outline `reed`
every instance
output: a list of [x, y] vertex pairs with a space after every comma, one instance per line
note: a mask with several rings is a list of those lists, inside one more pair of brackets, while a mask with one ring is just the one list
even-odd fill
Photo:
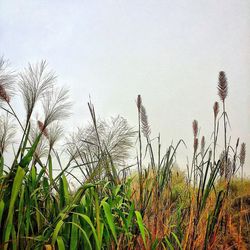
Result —
[[[182, 146], [187, 147], [183, 139], [163, 149], [160, 135], [153, 137], [146, 108], [141, 96], [137, 96], [138, 130], [134, 130], [123, 117], [118, 116], [109, 120], [99, 118], [92, 103], [88, 103], [90, 122], [86, 127], [80, 128], [64, 138], [65, 133], [63, 129], [64, 121], [71, 114], [71, 104], [68, 91], [63, 88], [57, 88], [55, 72], [49, 70], [45, 60], [37, 64], [31, 64], [21, 73], [15, 75], [2, 57], [0, 63], [0, 184], [0, 249], [71, 249], [182, 249], [186, 250], [228, 248], [232, 246], [236, 249], [247, 249], [250, 244], [248, 237], [250, 181], [243, 176], [246, 154], [246, 144], [237, 139], [234, 146], [230, 145], [227, 127], [229, 120], [227, 115], [225, 101], [228, 94], [228, 85], [226, 76], [223, 71], [219, 73], [218, 93], [222, 103], [221, 121], [218, 101], [213, 104], [213, 134], [211, 141], [205, 135], [199, 138], [199, 128], [197, 119], [192, 122], [193, 137], [193, 150], [191, 166], [187, 165], [187, 173], [178, 167], [177, 150]], [[23, 99], [24, 119], [18, 116], [11, 104], [15, 94], [20, 94]], [[7, 152], [13, 143], [17, 130], [20, 137], [16, 144], [17, 151], [12, 154], [11, 163], [6, 165]], [[224, 143], [223, 149], [218, 146], [219, 126], [222, 121], [224, 128], [223, 135]], [[128, 164], [126, 159], [134, 159], [131, 155], [132, 150], [136, 152], [136, 159]], [[42, 107], [38, 118], [34, 114], [38, 106]]]

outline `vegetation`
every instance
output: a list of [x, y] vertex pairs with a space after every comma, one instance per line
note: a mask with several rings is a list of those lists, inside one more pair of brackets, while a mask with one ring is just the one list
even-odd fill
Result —
[[[179, 146], [186, 144], [181, 139], [176, 146], [170, 145], [163, 155], [160, 136], [153, 140], [145, 107], [139, 94], [137, 98], [138, 122], [138, 130], [134, 131], [123, 117], [115, 117], [109, 122], [96, 118], [94, 107], [90, 102], [88, 105], [92, 122], [86, 128], [81, 128], [65, 138], [63, 150], [59, 151], [58, 142], [63, 136], [62, 120], [70, 115], [71, 105], [68, 98], [68, 90], [55, 88], [56, 77], [54, 73], [48, 70], [45, 62], [29, 66], [21, 74], [13, 74], [3, 57], [0, 61], [0, 105], [2, 110], [0, 121], [0, 249], [71, 249], [239, 249], [249, 249], [250, 245], [250, 180], [242, 178], [246, 152], [246, 145], [238, 140], [235, 145], [231, 145], [227, 130], [229, 122], [226, 110], [226, 102], [228, 87], [226, 76], [224, 72], [219, 73], [218, 93], [222, 103], [222, 113], [219, 112], [219, 102], [213, 105], [214, 125], [211, 144], [206, 145], [205, 136], [199, 138], [199, 129], [197, 120], [193, 120], [193, 133], [194, 137], [192, 163], [187, 166], [187, 171], [180, 170], [176, 165], [176, 153]], [[21, 95], [25, 110], [24, 120], [18, 116], [11, 103], [16, 93]], [[222, 123], [223, 130], [223, 152], [219, 154], [217, 145], [219, 134], [219, 127]], [[136, 163], [130, 165], [126, 163], [133, 148], [137, 153]], [[12, 154], [6, 152], [10, 145], [14, 145]], [[18, 143], [14, 144], [14, 138], [19, 138]], [[39, 109], [39, 116], [34, 115]], [[74, 180], [74, 184], [70, 183], [69, 179]], [[12, 160], [6, 164], [8, 158]]]

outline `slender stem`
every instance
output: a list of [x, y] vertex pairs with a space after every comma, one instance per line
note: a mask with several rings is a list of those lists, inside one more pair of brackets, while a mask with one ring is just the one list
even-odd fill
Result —
[[15, 112], [10, 103], [7, 102], [8, 105], [12, 112], [12, 115], [15, 117], [23, 131], [24, 131], [24, 128], [21, 122]]
[[217, 136], [216, 135], [216, 117], [214, 117], [214, 143], [213, 147], [214, 145], [213, 150], [213, 164], [212, 165], [214, 170], [215, 161], [216, 153]]
[[2, 109], [8, 113], [14, 116], [14, 114], [7, 109], [3, 107], [0, 108]]
[[227, 153], [228, 155], [227, 148], [227, 137], [226, 122], [226, 117], [225, 106], [225, 102], [223, 99], [223, 110], [224, 126], [224, 139], [225, 153], [225, 157], [226, 163], [227, 165], [227, 160], [228, 158]]
[[195, 156], [196, 154], [194, 150], [193, 156], [191, 168], [191, 172], [190, 177], [191, 178], [190, 180], [191, 182], [192, 176], [193, 174], [194, 180], [193, 178], [194, 182], [194, 190], [195, 188]]
[[143, 210], [143, 191], [142, 174], [142, 149], [141, 132], [141, 111], [139, 105], [138, 108], [138, 132], [139, 150], [138, 168], [139, 180], [139, 191], [140, 207], [141, 213]]

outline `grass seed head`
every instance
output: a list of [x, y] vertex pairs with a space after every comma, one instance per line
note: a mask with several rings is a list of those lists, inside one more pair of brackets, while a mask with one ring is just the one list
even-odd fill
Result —
[[240, 164], [243, 165], [244, 165], [245, 161], [246, 153], [246, 144], [244, 143], [241, 144], [240, 155]]
[[196, 138], [198, 134], [198, 124], [197, 120], [194, 120], [192, 125], [193, 129], [194, 138]]
[[196, 152], [198, 148], [198, 138], [194, 138], [194, 146], [193, 144], [194, 148], [194, 152]]
[[0, 57], [0, 101], [4, 101], [8, 103], [10, 102], [10, 99], [13, 94], [14, 96], [14, 88], [15, 80], [15, 76], [13, 71], [9, 69], [9, 63], [2, 57]]
[[151, 130], [148, 122], [148, 118], [145, 107], [142, 104], [141, 107], [141, 120], [142, 132], [145, 137], [148, 138], [151, 132]]
[[217, 102], [215, 102], [213, 107], [214, 115], [215, 120], [216, 119], [219, 112], [219, 103]]
[[48, 137], [48, 132], [45, 126], [44, 127], [44, 123], [39, 120], [37, 121], [38, 127], [41, 133], [43, 133], [43, 134], [47, 139]]
[[137, 100], [137, 105], [139, 112], [141, 109], [142, 102], [141, 95], [138, 95]]
[[7, 102], [8, 104], [10, 102], [10, 98], [5, 89], [3, 85], [0, 85], [0, 99]]
[[206, 137], [202, 136], [201, 143], [201, 154], [204, 155], [205, 147], [205, 138]]
[[221, 100], [224, 102], [226, 97], [227, 97], [228, 93], [228, 86], [227, 79], [226, 75], [224, 71], [220, 71], [219, 74], [218, 90], [218, 94]]

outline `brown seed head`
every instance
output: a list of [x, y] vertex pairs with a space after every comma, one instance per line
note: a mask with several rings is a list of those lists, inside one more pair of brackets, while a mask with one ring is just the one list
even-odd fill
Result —
[[201, 154], [203, 155], [204, 154], [205, 146], [205, 138], [206, 137], [202, 136], [201, 143]]
[[240, 164], [243, 165], [244, 165], [245, 161], [246, 153], [246, 144], [244, 143], [241, 144], [240, 157]]
[[5, 89], [3, 85], [0, 85], [0, 99], [2, 99], [2, 100], [7, 102], [8, 104], [10, 100], [10, 98]]
[[198, 131], [198, 124], [197, 120], [194, 120], [192, 125], [193, 127], [193, 132], [195, 139], [197, 137]]
[[0, 57], [0, 101], [4, 101], [8, 103], [10, 102], [11, 97], [14, 93], [15, 76], [13, 71], [10, 69], [8, 61], [7, 61], [2, 57]]
[[137, 100], [137, 105], [139, 112], [141, 109], [142, 102], [141, 95], [138, 95]]
[[225, 178], [228, 179], [229, 179], [233, 171], [233, 165], [231, 159], [230, 161], [230, 157], [227, 161], [227, 163], [225, 165]]
[[194, 146], [193, 144], [194, 148], [194, 152], [196, 152], [198, 148], [198, 138], [194, 138]]
[[214, 115], [215, 119], [216, 119], [219, 112], [219, 103], [217, 102], [215, 102], [213, 107], [214, 113]]
[[219, 74], [218, 90], [218, 94], [222, 101], [224, 102], [224, 101], [228, 94], [228, 85], [226, 76], [224, 71], [220, 71]]
[[223, 151], [220, 156], [220, 162], [219, 169], [221, 178], [223, 175], [224, 175], [226, 166], [226, 156], [225, 151]]
[[43, 132], [43, 134], [46, 138], [50, 137], [48, 135], [48, 132], [45, 126], [44, 127], [44, 123], [39, 120], [37, 122], [39, 129], [41, 132], [42, 134]]

